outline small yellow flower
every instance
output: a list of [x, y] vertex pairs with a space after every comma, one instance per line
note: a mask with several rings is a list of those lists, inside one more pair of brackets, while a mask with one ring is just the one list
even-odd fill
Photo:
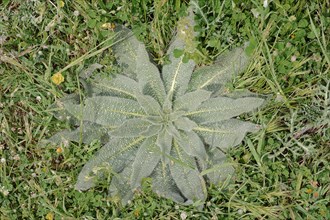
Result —
[[59, 154], [63, 152], [63, 148], [62, 147], [58, 147], [56, 150], [57, 153]]
[[113, 23], [105, 23], [101, 25], [101, 28], [110, 30], [114, 30], [115, 28], [115, 24]]
[[308, 194], [310, 194], [314, 191], [311, 189], [307, 189], [306, 192]]
[[65, 4], [64, 1], [60, 1], [59, 3], [59, 7], [62, 8], [66, 5]]
[[47, 214], [45, 218], [47, 220], [53, 220], [54, 218], [54, 214], [50, 212], [48, 213]]
[[51, 78], [52, 82], [57, 85], [62, 84], [60, 83], [64, 82], [64, 77], [61, 72], [57, 72], [59, 73], [55, 73]]

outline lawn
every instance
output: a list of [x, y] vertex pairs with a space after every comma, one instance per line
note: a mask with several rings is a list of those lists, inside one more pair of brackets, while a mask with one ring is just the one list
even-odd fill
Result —
[[[160, 197], [151, 191], [150, 178], [144, 181], [143, 188], [126, 207], [122, 207], [119, 201], [107, 195], [109, 179], [104, 179], [89, 191], [81, 192], [74, 189], [78, 174], [83, 166], [101, 146], [99, 139], [88, 145], [74, 142], [53, 146], [42, 141], [68, 127], [67, 123], [53, 117], [52, 104], [67, 94], [80, 93], [83, 88], [79, 81], [79, 74], [93, 64], [98, 63], [104, 66], [98, 72], [111, 78], [119, 72], [111, 47], [114, 43], [114, 25], [123, 24], [133, 30], [137, 38], [145, 44], [151, 58], [156, 64], [161, 65], [168, 62], [166, 52], [174, 34], [177, 22], [184, 14], [190, 1], [170, 0], [113, 0], [93, 1], [17, 0], [2, 0], [0, 5], [0, 219], [171, 219], [330, 219], [330, 10], [330, 2], [326, 0], [309, 1], [279, 0], [268, 1], [218, 0], [194, 0], [197, 53], [192, 57], [199, 66], [212, 64], [216, 57], [229, 50], [249, 43], [245, 50], [251, 58], [247, 68], [227, 85], [227, 91], [250, 91], [261, 95], [268, 101], [260, 110], [239, 116], [243, 120], [250, 121], [262, 126], [258, 132], [248, 134], [240, 145], [228, 151], [227, 156], [236, 169], [234, 177], [218, 185], [211, 185], [208, 190], [208, 197], [202, 210], [193, 205], [184, 206]], [[64, 77], [55, 79], [57, 73]]]

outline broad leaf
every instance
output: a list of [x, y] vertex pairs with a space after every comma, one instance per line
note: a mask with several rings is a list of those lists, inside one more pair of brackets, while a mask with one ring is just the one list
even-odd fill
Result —
[[174, 123], [175, 127], [180, 130], [188, 131], [192, 131], [195, 128], [199, 126], [195, 123], [195, 122], [191, 120], [186, 117], [181, 117], [174, 121]]
[[240, 144], [247, 132], [255, 132], [259, 130], [258, 126], [252, 123], [248, 122], [244, 122], [239, 120], [233, 119], [228, 120], [219, 122], [220, 123], [214, 123], [201, 126], [194, 129], [199, 135], [201, 135], [206, 143], [213, 147], [218, 147], [222, 149], [226, 149], [230, 147], [233, 147]]
[[162, 160], [163, 162], [167, 161], [167, 155], [169, 155], [172, 147], [172, 142], [173, 138], [169, 133], [166, 128], [163, 128], [158, 134], [156, 143], [159, 148], [162, 155]]
[[[182, 151], [177, 149], [173, 151], [172, 155], [180, 161], [180, 163], [173, 161], [170, 165], [170, 171], [173, 178], [176, 184], [182, 193], [186, 198], [192, 202], [195, 201], [204, 201], [206, 198], [206, 186], [204, 180], [197, 169], [195, 163], [194, 159]], [[182, 163], [185, 164], [186, 165], [182, 165]]]
[[125, 167], [123, 171], [114, 175], [112, 178], [111, 183], [109, 187], [109, 194], [113, 197], [119, 197], [122, 205], [124, 206], [131, 200], [132, 200], [134, 194], [132, 188], [130, 184], [130, 179], [132, 171], [131, 166], [133, 165], [131, 164], [130, 164], [126, 167]]
[[128, 99], [106, 96], [99, 96], [86, 99], [84, 109], [83, 107], [84, 120], [90, 121], [99, 124], [107, 126], [117, 126], [122, 124], [126, 120], [130, 118], [137, 117], [144, 117], [145, 115], [144, 111], [141, 107], [138, 102]]
[[133, 165], [133, 169], [131, 179], [131, 185], [133, 189], [139, 187], [141, 184], [142, 179], [149, 176], [153, 171], [159, 162], [161, 158], [161, 154], [159, 154], [159, 149], [157, 145], [156, 144], [156, 138], [154, 137], [150, 137], [152, 138], [147, 138], [140, 146], [138, 151], [137, 152]]
[[148, 86], [148, 90], [146, 92], [147, 95], [151, 95], [156, 98], [160, 102], [164, 101], [165, 95], [165, 91], [163, 83], [160, 77], [159, 78], [160, 74], [157, 67], [149, 61], [149, 56], [143, 44], [137, 40], [133, 33], [128, 29], [121, 27], [119, 31], [121, 31], [121, 36], [124, 40], [115, 45], [113, 49], [117, 57], [117, 61], [121, 64], [124, 69], [124, 72], [129, 76], [138, 80], [142, 90], [146, 86]]
[[174, 102], [174, 110], [178, 110], [193, 111], [197, 109], [202, 103], [210, 98], [211, 92], [204, 90], [198, 90], [191, 92], [187, 93], [182, 96], [178, 97]]
[[226, 120], [257, 108], [265, 101], [260, 98], [249, 97], [236, 99], [233, 99], [225, 97], [218, 97], [216, 98], [212, 98], [206, 101], [195, 111], [190, 112], [185, 115], [190, 118], [196, 122], [204, 124], [210, 122], [214, 122]]
[[199, 89], [204, 89], [209, 90], [214, 92], [214, 90], [210, 89], [212, 85], [217, 84], [224, 85], [245, 68], [248, 62], [248, 58], [245, 53], [243, 48], [237, 48], [232, 51], [228, 52], [228, 53], [218, 57], [214, 65], [202, 67], [197, 69], [194, 73], [191, 80], [189, 84], [189, 90], [191, 91]]
[[101, 79], [100, 77], [93, 82], [94, 88], [94, 89], [98, 89], [93, 92], [99, 95], [104, 95], [119, 96], [117, 97], [136, 99], [136, 98], [135, 94], [139, 92], [139, 84], [134, 80], [123, 75], [118, 75], [113, 79], [109, 79], [102, 77]]
[[188, 87], [188, 84], [195, 65], [194, 60], [189, 60], [186, 64], [183, 60], [184, 54], [177, 58], [174, 55], [174, 50], [185, 49], [188, 43], [189, 43], [193, 40], [194, 36], [193, 28], [194, 24], [193, 12], [190, 10], [190, 16], [186, 17], [181, 20], [181, 23], [184, 23], [175, 37], [168, 50], [167, 55], [169, 56], [170, 64], [163, 66], [162, 74], [165, 84], [166, 91], [171, 101], [174, 94], [175, 96], [179, 96], [185, 93]]
[[202, 160], [206, 160], [207, 158], [207, 154], [205, 149], [204, 144], [200, 138], [195, 132], [191, 131], [187, 132], [180, 132], [180, 137], [176, 139], [176, 140], [181, 148], [185, 151], [185, 153], [193, 157], [197, 157]]
[[111, 136], [118, 137], [137, 137], [146, 132], [151, 125], [150, 122], [147, 121], [139, 118], [133, 118], [135, 119], [130, 119], [126, 121], [120, 126], [110, 133]]
[[133, 154], [134, 155], [136, 151], [136, 146], [142, 142], [144, 138], [128, 138], [124, 139], [113, 139], [109, 141], [106, 145], [102, 147], [92, 159], [87, 162], [79, 174], [77, 182], [75, 186], [76, 190], [86, 190], [94, 186], [95, 180], [102, 174], [97, 171], [102, 168], [111, 168], [112, 172], [118, 173], [122, 171], [134, 158]]
[[152, 181], [152, 190], [156, 193], [161, 196], [172, 200], [179, 203], [183, 203], [187, 200], [186, 199], [182, 194], [180, 190], [175, 183], [171, 175], [168, 166], [169, 165], [163, 166], [163, 163], [159, 163], [152, 174], [151, 173]]
[[50, 138], [49, 137], [48, 141], [56, 144], [70, 141], [86, 143], [86, 144], [90, 144], [93, 140], [100, 140], [103, 144], [107, 142], [109, 140], [109, 136], [107, 134], [107, 129], [106, 129], [100, 125], [94, 123], [88, 122], [84, 122], [81, 127], [79, 127], [74, 130], [65, 130], [56, 134]]
[[208, 169], [204, 171], [206, 174], [211, 183], [217, 185], [224, 181], [228, 178], [232, 176], [234, 172], [234, 168], [230, 165], [227, 158], [225, 154], [217, 148], [214, 148], [208, 152], [209, 157], [207, 161], [208, 167]]
[[136, 97], [137, 100], [144, 110], [146, 114], [151, 115], [159, 115], [160, 111], [161, 113], [161, 108], [159, 104], [153, 97], [146, 95], [137, 94]]

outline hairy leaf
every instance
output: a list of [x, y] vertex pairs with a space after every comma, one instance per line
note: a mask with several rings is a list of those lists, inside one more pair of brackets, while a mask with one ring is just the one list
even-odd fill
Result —
[[163, 128], [159, 133], [157, 136], [157, 145], [160, 149], [160, 151], [162, 155], [162, 160], [163, 162], [167, 161], [167, 155], [169, 155], [172, 147], [172, 142], [173, 138], [169, 133], [166, 128]]
[[124, 168], [125, 169], [121, 172], [116, 174], [112, 177], [111, 183], [109, 187], [109, 194], [113, 197], [119, 197], [122, 205], [124, 206], [131, 200], [132, 200], [134, 194], [130, 183], [130, 178], [132, 171], [131, 167], [132, 165], [131, 164]]
[[192, 131], [192, 129], [197, 128], [195, 127], [199, 127], [198, 126], [195, 122], [191, 120], [186, 117], [181, 117], [174, 121], [174, 123], [175, 127], [180, 130], [188, 131]]
[[205, 161], [207, 158], [207, 154], [205, 149], [204, 144], [200, 138], [195, 132], [191, 131], [187, 132], [188, 131], [184, 132], [181, 132], [180, 136], [177, 140], [178, 143], [181, 148], [189, 155], [193, 157], [197, 157], [200, 159]]
[[137, 100], [144, 110], [146, 114], [151, 115], [159, 115], [161, 108], [159, 104], [153, 97], [146, 95], [137, 94], [136, 96]]
[[139, 187], [141, 184], [142, 179], [149, 176], [153, 171], [159, 162], [161, 158], [161, 154], [159, 154], [159, 150], [157, 145], [156, 144], [156, 138], [154, 137], [150, 137], [152, 138], [147, 138], [141, 145], [138, 151], [137, 152], [133, 165], [133, 169], [131, 179], [131, 185], [133, 189]]
[[142, 142], [144, 138], [127, 138], [125, 139], [113, 139], [109, 141], [106, 145], [102, 147], [92, 159], [87, 162], [81, 171], [78, 177], [77, 184], [76, 182], [75, 188], [79, 190], [86, 190], [94, 186], [96, 178], [100, 177], [99, 169], [104, 168], [111, 168], [112, 172], [118, 173], [122, 171], [131, 161], [133, 161], [136, 150], [136, 146]]
[[113, 79], [108, 79], [103, 77], [99, 77], [92, 83], [94, 87], [94, 93], [98, 95], [104, 95], [117, 96], [123, 98], [136, 99], [136, 98], [135, 94], [139, 92], [139, 84], [134, 80], [126, 76], [122, 75], [118, 75]]
[[159, 195], [166, 198], [171, 199], [176, 202], [181, 203], [185, 203], [186, 199], [182, 194], [180, 190], [175, 183], [170, 173], [170, 171], [168, 165], [164, 166], [163, 167], [163, 163], [159, 163], [152, 174], [151, 173], [152, 183], [152, 190]]
[[126, 121], [121, 125], [109, 134], [112, 136], [117, 137], [137, 137], [144, 133], [148, 130], [149, 126], [151, 126], [150, 122], [147, 121], [139, 118], [133, 118], [135, 119], [130, 119]]
[[79, 127], [74, 130], [65, 130], [56, 134], [49, 139], [48, 140], [48, 141], [56, 144], [70, 141], [86, 143], [86, 144], [90, 144], [93, 140], [100, 140], [103, 144], [107, 142], [109, 139], [109, 137], [107, 133], [107, 129], [106, 129], [100, 125], [94, 123], [88, 122], [84, 122], [81, 127]]
[[[181, 163], [176, 162], [172, 162], [170, 168], [171, 174], [176, 184], [186, 198], [192, 202], [195, 201], [204, 201], [206, 198], [206, 186], [204, 180], [197, 169], [192, 167], [196, 167], [195, 160], [182, 151], [176, 150], [178, 151], [173, 150], [173, 154], [175, 158], [179, 158]], [[187, 165], [184, 166], [183, 167], [182, 163]]]
[[218, 97], [216, 98], [212, 98], [206, 101], [195, 111], [190, 112], [185, 115], [198, 123], [205, 123], [221, 121], [226, 120], [257, 108], [265, 101], [260, 98], [249, 97], [236, 99], [233, 99], [225, 97]]
[[203, 137], [204, 141], [211, 146], [215, 147], [219, 147], [222, 149], [226, 149], [238, 145], [243, 139], [247, 132], [255, 132], [259, 130], [255, 124], [234, 119], [230, 119], [228, 120], [222, 121], [218, 123], [207, 124], [196, 128], [194, 130]]
[[208, 153], [209, 157], [207, 161], [207, 165], [208, 167], [209, 168], [204, 171], [206, 174], [211, 183], [215, 184], [216, 185], [220, 184], [220, 182], [224, 181], [228, 178], [232, 176], [234, 172], [234, 169], [232, 165], [230, 165], [225, 154], [220, 150], [217, 148], [212, 148]]
[[125, 73], [129, 76], [138, 80], [142, 88], [146, 85], [148, 85], [148, 89], [146, 92], [147, 95], [151, 95], [155, 97], [159, 102], [163, 101], [165, 97], [165, 91], [163, 83], [160, 77], [159, 78], [160, 74], [156, 66], [150, 62], [149, 57], [144, 45], [135, 38], [134, 34], [130, 30], [123, 27], [120, 27], [122, 34], [120, 35], [126, 39], [115, 45], [113, 49], [118, 58], [117, 57], [117, 61], [123, 66]]
[[248, 61], [248, 57], [245, 53], [243, 48], [237, 48], [227, 53], [218, 57], [214, 65], [202, 67], [196, 70], [193, 75], [189, 84], [189, 87], [191, 91], [198, 89], [204, 89], [214, 91], [211, 86], [217, 84], [224, 85], [229, 81], [236, 75], [242, 71], [246, 66]]
[[179, 110], [192, 111], [196, 110], [202, 103], [210, 98], [211, 92], [205, 91], [207, 90], [198, 90], [191, 92], [187, 93], [182, 96], [178, 97], [174, 102], [174, 106], [173, 106], [175, 110]]
[[130, 118], [137, 117], [144, 117], [145, 115], [143, 108], [139, 104], [138, 102], [128, 99], [106, 96], [99, 96], [95, 97], [86, 99], [84, 109], [83, 107], [84, 120], [90, 121], [99, 124], [106, 126], [117, 126], [122, 124], [126, 120]]

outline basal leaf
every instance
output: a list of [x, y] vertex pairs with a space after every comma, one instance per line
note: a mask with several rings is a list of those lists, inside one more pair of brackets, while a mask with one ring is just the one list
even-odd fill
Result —
[[142, 135], [146, 137], [149, 137], [159, 134], [160, 130], [161, 132], [162, 126], [158, 124], [158, 125], [151, 124], [153, 125], [149, 126], [147, 130], [140, 135]]
[[191, 120], [186, 117], [181, 117], [174, 121], [174, 123], [175, 127], [180, 130], [187, 131], [192, 131], [193, 128], [198, 127], [198, 126], [195, 122]]
[[91, 65], [86, 69], [84, 70], [79, 74], [79, 77], [85, 79], [89, 78], [94, 71], [103, 67], [103, 65], [96, 63], [95, 63]]
[[217, 92], [209, 88], [214, 84], [218, 84], [223, 85], [230, 81], [232, 78], [246, 68], [248, 61], [248, 57], [245, 53], [243, 48], [237, 48], [223, 55], [218, 57], [214, 65], [201, 67], [194, 71], [193, 75], [189, 84], [189, 91], [193, 91], [197, 89], [205, 89], [210, 91]]
[[134, 118], [126, 121], [121, 125], [109, 134], [112, 136], [117, 137], [136, 137], [141, 135], [148, 130], [149, 126], [151, 126], [150, 122], [147, 121], [139, 118]]
[[145, 115], [144, 111], [141, 107], [139, 103], [133, 100], [116, 97], [104, 96], [97, 96], [90, 98], [86, 99], [84, 109], [83, 108], [84, 116], [84, 120], [90, 121], [99, 124], [106, 126], [119, 126], [125, 121], [130, 118], [137, 117], [144, 117]]
[[178, 110], [193, 111], [197, 109], [202, 103], [210, 98], [211, 92], [204, 90], [195, 90], [197, 91], [190, 92], [183, 95], [177, 98], [174, 102], [174, 107], [173, 105], [174, 110]]
[[[179, 150], [179, 148], [174, 149], [171, 154], [181, 162], [181, 163], [176, 162], [172, 161], [170, 165], [170, 171], [173, 178], [176, 184], [180, 190], [183, 195], [189, 200], [188, 203], [195, 201], [204, 201], [206, 198], [206, 185], [202, 177], [197, 169], [191, 167], [196, 167], [195, 160], [184, 152]], [[180, 163], [188, 164], [184, 166]]]
[[147, 95], [137, 94], [136, 96], [137, 100], [144, 110], [146, 114], [151, 115], [159, 115], [160, 111], [161, 113], [161, 108], [158, 102], [152, 97]]
[[117, 60], [122, 66], [126, 74], [139, 82], [141, 90], [147, 86], [148, 90], [144, 90], [146, 95], [151, 95], [157, 99], [157, 101], [162, 102], [165, 97], [165, 91], [163, 83], [160, 77], [159, 78], [160, 74], [158, 68], [154, 64], [150, 62], [149, 57], [144, 45], [138, 41], [132, 32], [128, 29], [121, 27], [121, 36], [125, 39], [120, 42], [114, 46], [113, 50], [117, 56]]
[[207, 155], [204, 144], [200, 138], [195, 132], [191, 131], [186, 131], [184, 132], [180, 132], [180, 137], [175, 139], [178, 143], [181, 148], [189, 155], [193, 157], [197, 157], [202, 160], [206, 160], [207, 159]]
[[94, 93], [98, 95], [104, 95], [119, 96], [117, 97], [136, 99], [136, 98], [135, 94], [139, 92], [140, 88], [139, 89], [139, 84], [134, 80], [126, 76], [122, 75], [118, 75], [113, 79], [104, 78], [104, 77], [96, 79], [93, 83], [94, 89]]
[[163, 66], [162, 70], [162, 74], [165, 84], [166, 91], [171, 101], [174, 95], [179, 96], [185, 93], [188, 87], [188, 84], [192, 73], [196, 63], [192, 60], [187, 61], [189, 62], [184, 62], [184, 55], [177, 57], [175, 56], [174, 52], [181, 49], [187, 49], [187, 45], [192, 46], [194, 37], [195, 34], [193, 30], [194, 24], [193, 12], [190, 10], [190, 16], [185, 17], [180, 21], [181, 25], [180, 29], [172, 42], [167, 52], [168, 57], [169, 55], [170, 64]]
[[212, 148], [208, 153], [209, 157], [207, 161], [208, 167], [208, 169], [204, 170], [207, 176], [211, 183], [217, 185], [224, 181], [232, 176], [235, 170], [234, 170], [233, 166], [229, 163], [227, 158], [225, 154], [217, 148]]
[[96, 155], [92, 159], [87, 162], [79, 174], [77, 182], [75, 186], [76, 190], [86, 190], [93, 186], [96, 178], [100, 177], [100, 173], [97, 171], [102, 167], [106, 167], [111, 168], [112, 171], [116, 173], [120, 173], [128, 164], [134, 160], [134, 155], [137, 149], [136, 150], [137, 145], [141, 143], [145, 138], [121, 138], [119, 139], [112, 139], [98, 151]]
[[129, 165], [125, 167], [123, 171], [119, 173], [113, 175], [110, 186], [109, 187], [109, 194], [113, 197], [119, 197], [121, 202], [122, 206], [125, 206], [128, 202], [128, 201], [132, 200], [134, 193], [132, 189], [131, 184], [130, 178], [132, 173], [132, 164], [129, 164]]
[[230, 147], [233, 147], [241, 143], [247, 132], [255, 132], [259, 130], [257, 125], [249, 122], [244, 122], [239, 120], [233, 119], [222, 121], [218, 123], [207, 124], [196, 128], [195, 127], [194, 131], [201, 135], [206, 143], [213, 147], [218, 147], [222, 149], [226, 149]]
[[48, 141], [56, 144], [70, 141], [86, 143], [86, 144], [90, 144], [93, 140], [100, 140], [102, 144], [108, 141], [109, 137], [107, 134], [108, 131], [100, 125], [89, 122], [84, 122], [81, 127], [79, 127], [74, 130], [65, 130], [56, 134], [50, 138], [49, 137]]
[[159, 148], [162, 155], [162, 160], [163, 162], [167, 161], [167, 159], [166, 155], [170, 155], [170, 153], [172, 146], [172, 137], [169, 133], [166, 128], [163, 128], [158, 134], [156, 143]]
[[219, 121], [226, 120], [257, 108], [265, 101], [260, 98], [250, 97], [235, 99], [224, 97], [218, 97], [216, 98], [212, 98], [204, 102], [202, 106], [200, 106], [197, 110], [189, 112], [186, 115], [195, 122], [204, 124], [210, 122], [215, 122]]
[[150, 176], [159, 162], [161, 158], [161, 154], [159, 152], [159, 148], [156, 144], [156, 138], [154, 137], [150, 137], [145, 140], [140, 146], [137, 152], [132, 168], [133, 169], [131, 179], [131, 185], [133, 189], [139, 187], [143, 178]]
[[163, 163], [159, 163], [152, 174], [151, 173], [152, 183], [152, 190], [156, 193], [161, 196], [172, 200], [179, 203], [184, 203], [187, 199], [184, 197], [175, 183], [171, 175], [169, 170], [168, 165], [163, 165]]
[[56, 118], [63, 121], [64, 120], [69, 120], [71, 123], [76, 125], [80, 124], [79, 120], [76, 119], [74, 115], [74, 117], [72, 117], [73, 115], [69, 113], [67, 109], [66, 110], [65, 105], [79, 105], [80, 101], [80, 96], [77, 94], [70, 94], [58, 100], [53, 104], [50, 107], [55, 118]]

